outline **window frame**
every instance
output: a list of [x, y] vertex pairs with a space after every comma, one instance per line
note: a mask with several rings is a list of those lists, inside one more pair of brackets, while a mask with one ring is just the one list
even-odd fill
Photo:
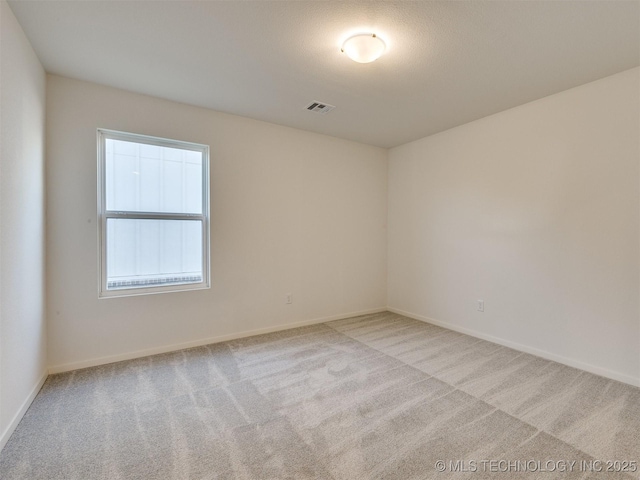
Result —
[[[109, 298], [206, 289], [210, 289], [210, 233], [209, 206], [210, 202], [209, 149], [208, 145], [100, 128], [97, 131], [98, 196], [97, 200], [98, 218], [98, 243], [99, 259], [98, 263], [99, 281], [99, 298]], [[202, 152], [202, 214], [196, 214], [149, 212], [110, 210], [106, 210], [106, 139], [118, 140], [179, 149]], [[202, 281], [198, 282], [140, 287], [130, 287], [111, 289], [107, 289], [107, 221], [110, 219], [184, 220], [192, 221], [197, 220], [202, 221]]]

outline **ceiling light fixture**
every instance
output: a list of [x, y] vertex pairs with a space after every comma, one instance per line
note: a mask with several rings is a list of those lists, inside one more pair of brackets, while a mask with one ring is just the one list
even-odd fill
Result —
[[384, 52], [386, 48], [386, 45], [384, 41], [374, 33], [362, 33], [350, 37], [343, 43], [341, 51], [347, 54], [353, 61], [360, 63], [369, 63], [374, 61], [380, 57]]

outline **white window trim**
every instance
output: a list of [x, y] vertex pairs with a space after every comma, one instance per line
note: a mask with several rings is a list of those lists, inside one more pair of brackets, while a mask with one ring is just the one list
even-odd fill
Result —
[[[98, 187], [98, 242], [99, 260], [98, 264], [99, 278], [99, 298], [109, 298], [206, 289], [210, 288], [210, 237], [209, 214], [209, 146], [205, 145], [162, 138], [104, 129], [97, 129]], [[202, 182], [203, 198], [202, 214], [191, 214], [127, 211], [106, 211], [106, 155], [105, 148], [107, 139], [130, 141], [151, 145], [197, 151], [202, 153]], [[112, 218], [176, 220], [200, 220], [202, 224], [203, 265], [202, 266], [203, 278], [201, 282], [147, 287], [136, 287], [107, 290], [107, 275], [106, 228], [107, 220]]]

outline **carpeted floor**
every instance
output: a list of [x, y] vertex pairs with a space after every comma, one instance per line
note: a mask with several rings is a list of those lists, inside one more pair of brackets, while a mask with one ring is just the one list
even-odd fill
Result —
[[445, 329], [389, 313], [380, 313], [51, 376], [0, 455], [1, 480], [104, 479], [440, 479], [456, 478], [473, 479], [639, 478], [640, 473], [614, 473], [634, 467], [623, 462], [640, 462], [640, 389]]

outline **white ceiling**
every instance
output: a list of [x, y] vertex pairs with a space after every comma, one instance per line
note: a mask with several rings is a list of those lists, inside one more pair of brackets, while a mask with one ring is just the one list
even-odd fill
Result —
[[[640, 1], [387, 1], [383, 2], [267, 1], [49, 1], [17, 0], [9, 3], [48, 72], [384, 147], [391, 147], [640, 65]], [[342, 39], [359, 30], [376, 32], [389, 44], [386, 54], [373, 64], [357, 64], [339, 52]], [[313, 100], [334, 104], [337, 108], [325, 116], [307, 112], [304, 107]]]

